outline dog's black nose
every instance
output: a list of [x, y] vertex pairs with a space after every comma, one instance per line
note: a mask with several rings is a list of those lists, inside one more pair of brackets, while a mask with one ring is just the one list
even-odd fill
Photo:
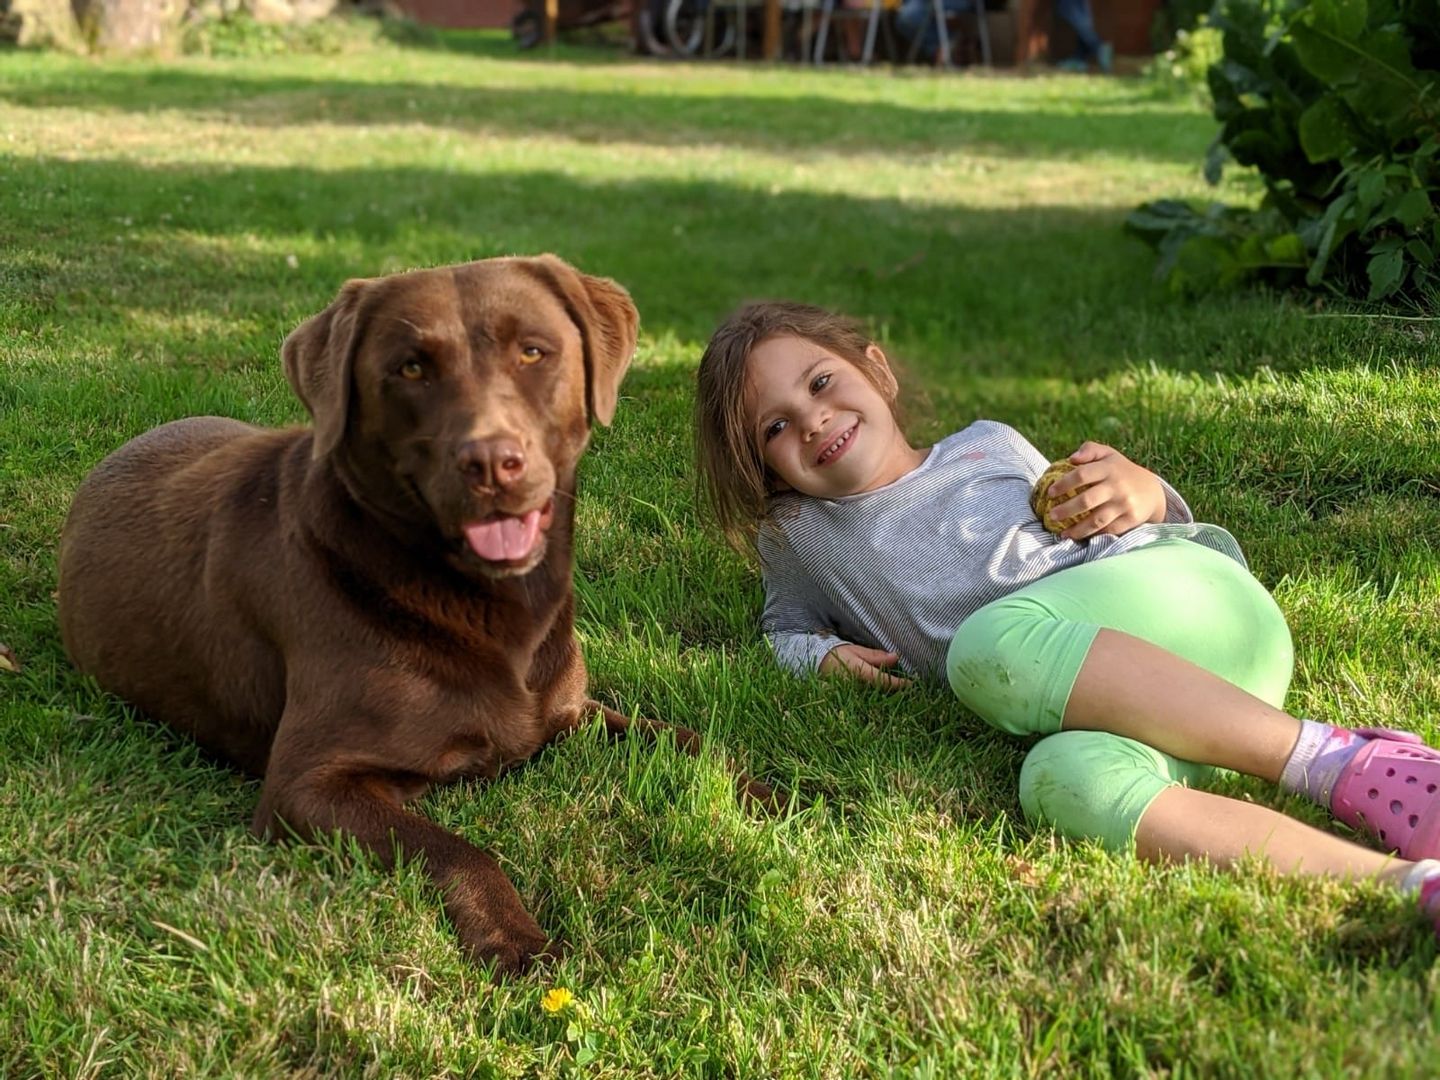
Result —
[[508, 489], [523, 477], [526, 467], [525, 453], [518, 440], [509, 435], [468, 441], [460, 447], [457, 464], [472, 487]]

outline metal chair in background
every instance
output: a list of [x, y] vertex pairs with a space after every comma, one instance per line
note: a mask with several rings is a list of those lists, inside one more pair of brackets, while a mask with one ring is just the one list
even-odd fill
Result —
[[[795, 58], [802, 64], [813, 57], [813, 48], [818, 32], [818, 16], [823, 16], [824, 0], [782, 0], [782, 14], [792, 16], [791, 24], [796, 34]], [[798, 12], [798, 26], [793, 18]]]
[[898, 0], [870, 0], [869, 8], [846, 8], [839, 5], [839, 0], [822, 0], [819, 21], [813, 53], [813, 62], [817, 65], [823, 65], [831, 27], [836, 21], [865, 18], [866, 31], [859, 61], [860, 65], [868, 65], [873, 61], [875, 45], [881, 33], [885, 35], [889, 54], [892, 62], [898, 59], [893, 31], [886, 16], [898, 7]]

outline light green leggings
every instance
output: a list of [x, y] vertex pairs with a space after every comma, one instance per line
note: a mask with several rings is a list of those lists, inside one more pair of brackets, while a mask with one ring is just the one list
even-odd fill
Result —
[[1151, 641], [1280, 708], [1292, 674], [1293, 656], [1290, 634], [1280, 610], [1264, 587], [1236, 561], [1190, 540], [1172, 539], [1056, 572], [977, 611], [961, 625], [948, 650], [947, 671], [952, 689], [965, 705], [995, 727], [1014, 734], [1043, 734], [1024, 761], [1019, 781], [1021, 806], [1030, 822], [1046, 822], [1069, 837], [1097, 839], [1111, 850], [1129, 850], [1141, 815], [1160, 792], [1176, 783], [1195, 785], [1216, 774], [1213, 767], [1171, 757], [1139, 741], [1099, 731], [1061, 731], [1065, 706], [1094, 637], [1104, 627]]

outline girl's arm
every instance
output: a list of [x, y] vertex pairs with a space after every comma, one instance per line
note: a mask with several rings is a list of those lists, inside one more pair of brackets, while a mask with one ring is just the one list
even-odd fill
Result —
[[795, 674], [803, 676], [817, 672], [832, 649], [849, 643], [834, 632], [835, 620], [800, 562], [780, 535], [774, 530], [762, 527], [757, 538], [765, 596], [761, 627], [780, 665]]
[[1191, 523], [1193, 519], [1188, 507], [1178, 493], [1154, 473], [1131, 461], [1113, 447], [1087, 441], [1068, 459], [1078, 467], [1058, 479], [1050, 488], [1055, 497], [1062, 497], [1083, 485], [1088, 487], [1051, 509], [1050, 516], [1058, 520], [1082, 513], [1087, 515], [1061, 534], [1065, 539], [1080, 540], [1099, 534], [1120, 535], [1141, 524], [1166, 522]]
[[[899, 654], [848, 642], [829, 630], [806, 632], [767, 630], [766, 635], [779, 664], [796, 675], [805, 676], [816, 672], [824, 676], [842, 676], [853, 677], [888, 690], [900, 689], [910, 685], [911, 680], [887, 670], [896, 667], [900, 661]], [[767, 585], [767, 613], [770, 609], [769, 600], [770, 592]]]
[[898, 654], [852, 642], [838, 635], [834, 628], [839, 621], [783, 538], [778, 532], [763, 528], [757, 538], [766, 597], [761, 626], [780, 665], [796, 675], [850, 676], [891, 691], [910, 685], [910, 680], [887, 671], [900, 663]]

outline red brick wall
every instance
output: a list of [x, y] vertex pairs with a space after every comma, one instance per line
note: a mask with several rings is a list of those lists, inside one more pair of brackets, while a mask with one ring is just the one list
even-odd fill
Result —
[[1092, 10], [1097, 31], [1102, 39], [1112, 42], [1117, 53], [1124, 55], [1142, 55], [1153, 53], [1150, 37], [1150, 28], [1160, 4], [1158, 0], [1092, 0]]
[[485, 28], [508, 27], [513, 17], [524, 5], [518, 0], [397, 0], [398, 5], [407, 16], [423, 24], [447, 28]]

